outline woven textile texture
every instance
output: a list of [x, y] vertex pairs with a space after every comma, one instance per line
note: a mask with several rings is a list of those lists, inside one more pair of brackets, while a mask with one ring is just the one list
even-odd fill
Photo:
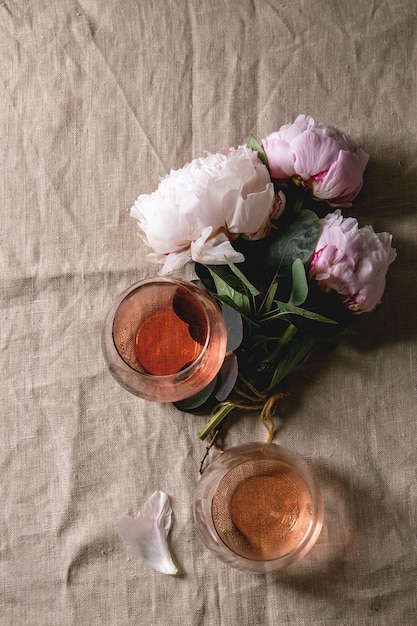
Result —
[[[276, 626], [389, 626], [417, 624], [416, 484], [417, 392], [417, 117], [417, 6], [415, 0], [381, 0], [337, 2], [322, 0], [144, 0], [5, 0], [0, 3], [0, 138], [2, 223], [0, 313], [1, 378], [0, 387], [0, 622], [5, 626]], [[193, 498], [205, 445], [196, 435], [208, 417], [180, 413], [170, 404], [147, 403], [123, 390], [107, 372], [100, 345], [103, 320], [113, 299], [133, 283], [156, 273], [129, 209], [139, 194], [152, 192], [161, 176], [208, 151], [245, 143], [252, 132], [260, 140], [301, 113], [347, 131], [370, 155], [363, 190], [350, 210], [361, 224], [392, 233], [399, 258], [390, 268], [384, 300], [372, 314], [362, 316], [339, 338], [327, 341], [288, 382], [288, 395], [278, 408], [276, 441], [300, 454], [312, 465], [323, 488], [326, 509], [324, 530], [310, 555], [281, 574], [261, 576], [230, 569], [207, 552], [193, 523]], [[115, 522], [125, 514], [134, 515], [156, 489], [168, 493], [174, 513], [169, 542], [180, 573], [175, 577], [162, 575], [128, 553], [117, 534]], [[229, 446], [265, 438], [265, 430], [255, 415], [230, 420], [224, 444]], [[191, 265], [179, 274], [192, 279]]]

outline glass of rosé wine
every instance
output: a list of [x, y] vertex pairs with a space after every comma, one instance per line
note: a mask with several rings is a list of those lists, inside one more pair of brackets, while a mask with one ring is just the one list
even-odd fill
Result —
[[106, 317], [102, 337], [103, 354], [109, 370], [113, 376], [125, 389], [144, 399], [161, 402], [174, 402], [194, 396], [207, 386], [215, 377], [220, 369], [226, 353], [227, 334], [225, 324], [220, 309], [210, 296], [193, 283], [173, 278], [157, 277], [136, 283], [120, 295], [112, 305]]

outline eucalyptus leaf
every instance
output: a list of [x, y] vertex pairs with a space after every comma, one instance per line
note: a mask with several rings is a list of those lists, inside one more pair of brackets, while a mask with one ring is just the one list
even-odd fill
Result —
[[174, 406], [181, 411], [188, 411], [192, 409], [196, 409], [201, 406], [209, 399], [215, 388], [217, 383], [217, 377], [215, 377], [208, 386], [198, 393], [189, 398], [175, 402]]
[[216, 399], [220, 402], [225, 401], [232, 391], [236, 382], [238, 375], [238, 361], [235, 354], [230, 354], [225, 359], [219, 374], [220, 384], [215, 394]]
[[232, 352], [239, 347], [243, 339], [243, 324], [242, 317], [238, 311], [225, 303], [222, 306], [222, 314], [225, 322], [227, 333], [227, 339], [226, 352]]
[[307, 297], [308, 293], [308, 284], [306, 276], [305, 269], [303, 262], [299, 258], [294, 261], [292, 268], [292, 289], [290, 297], [288, 303], [298, 306], [304, 303]]
[[265, 239], [265, 250], [262, 261], [266, 266], [275, 271], [278, 275], [290, 277], [292, 273], [292, 265], [296, 259], [300, 259], [304, 265], [309, 261], [314, 251], [319, 235], [319, 220], [316, 214], [312, 211], [307, 209], [295, 214], [286, 228], [282, 230], [278, 229]]

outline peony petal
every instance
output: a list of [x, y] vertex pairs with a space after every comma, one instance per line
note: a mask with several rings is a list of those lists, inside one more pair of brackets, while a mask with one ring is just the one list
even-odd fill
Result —
[[286, 140], [280, 138], [277, 133], [273, 133], [262, 141], [262, 146], [267, 155], [269, 167], [273, 178], [284, 179], [292, 177], [295, 173], [294, 165], [295, 161], [295, 156], [289, 144]]
[[313, 183], [313, 192], [316, 197], [324, 199], [337, 199], [338, 203], [343, 204], [348, 203], [357, 196], [362, 187], [363, 181], [363, 174], [369, 157], [363, 150], [359, 150], [355, 153], [344, 151], [340, 152], [336, 161], [334, 161], [323, 178]]
[[275, 197], [273, 183], [269, 182], [266, 187], [262, 192], [248, 194], [245, 201], [237, 190], [231, 190], [226, 193], [223, 200], [223, 206], [227, 230], [234, 234], [239, 234], [254, 235], [260, 231], [270, 231], [265, 227], [270, 226], [270, 219], [274, 211], [274, 207]]
[[295, 161], [295, 171], [302, 179], [307, 180], [311, 177], [323, 171], [327, 171], [333, 162], [337, 160], [339, 153], [339, 147], [332, 137], [322, 131], [316, 131], [314, 132], [306, 132], [301, 134], [293, 141], [292, 148], [296, 156]]
[[120, 536], [129, 552], [135, 556], [142, 558], [154, 569], [162, 573], [174, 575], [178, 570], [173, 562], [168, 548], [167, 537], [171, 524], [172, 511], [168, 497], [162, 490], [153, 493], [144, 506], [141, 514], [139, 513], [137, 518], [126, 516], [117, 521], [117, 529]]
[[207, 265], [226, 265], [228, 260], [234, 263], [239, 263], [244, 261], [244, 256], [233, 248], [229, 240], [224, 233], [219, 233], [213, 237], [211, 226], [203, 230], [202, 234], [196, 241], [191, 243], [191, 251], [192, 259], [196, 262]]
[[158, 273], [159, 275], [164, 276], [174, 271], [178, 271], [180, 269], [185, 265], [192, 260], [191, 253], [191, 249], [187, 248], [185, 251], [173, 253], [164, 256], [160, 255], [158, 258], [159, 262], [163, 263], [162, 267]]

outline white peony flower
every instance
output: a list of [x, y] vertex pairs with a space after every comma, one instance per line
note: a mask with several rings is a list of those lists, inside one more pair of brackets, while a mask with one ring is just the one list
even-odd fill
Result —
[[178, 170], [173, 170], [162, 180], [154, 193], [140, 195], [131, 210], [131, 215], [136, 219], [147, 243], [154, 251], [149, 258], [164, 265], [159, 274], [165, 274], [178, 269], [191, 260], [207, 264], [226, 264], [226, 258], [234, 262], [242, 262], [244, 258], [232, 248], [231, 241], [240, 235], [252, 238], [264, 238], [271, 228], [271, 219], [276, 219], [284, 209], [285, 199], [282, 193], [276, 201], [273, 185], [267, 169], [260, 161], [256, 153], [246, 146], [239, 146], [195, 159]]

